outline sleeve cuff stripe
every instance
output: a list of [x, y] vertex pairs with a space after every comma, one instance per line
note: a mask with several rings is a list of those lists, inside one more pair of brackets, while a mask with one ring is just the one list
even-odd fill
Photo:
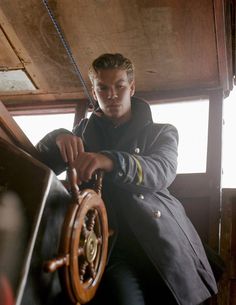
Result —
[[137, 167], [137, 179], [138, 177], [137, 182], [136, 184], [139, 185], [143, 182], [143, 174], [142, 167], [140, 163], [140, 162], [136, 157], [132, 156], [134, 159], [136, 163]]

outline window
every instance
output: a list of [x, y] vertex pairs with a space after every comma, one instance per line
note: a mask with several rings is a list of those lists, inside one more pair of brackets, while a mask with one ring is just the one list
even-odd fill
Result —
[[[64, 128], [72, 131], [74, 119], [74, 113], [67, 113], [65, 114], [61, 114], [39, 115], [17, 116], [13, 117], [17, 123], [21, 128], [27, 136], [34, 146], [39, 142], [40, 138], [41, 139], [48, 133], [53, 130], [60, 128]], [[64, 180], [66, 176], [65, 171], [57, 177]]]
[[177, 128], [179, 133], [178, 162], [178, 166], [177, 173], [197, 173], [206, 172], [207, 151], [208, 129], [209, 100], [198, 100], [196, 101], [190, 101], [152, 105], [151, 108], [154, 122], [163, 123], [169, 123], [173, 125]]
[[34, 145], [48, 133], [54, 129], [63, 128], [70, 130], [72, 130], [73, 126], [74, 118], [74, 113], [68, 113], [64, 114], [58, 114], [38, 115], [16, 116], [14, 116], [14, 118], [17, 123], [21, 128], [33, 144]]
[[[163, 123], [171, 123], [178, 129], [179, 135], [179, 142], [178, 173], [197, 173], [206, 171], [207, 144], [208, 128], [208, 124], [209, 100], [176, 102], [155, 105], [151, 105], [154, 122]], [[236, 114], [236, 90], [235, 88], [224, 102], [224, 113], [223, 140], [223, 172], [222, 187], [236, 187], [236, 177], [235, 179], [236, 167], [235, 157], [236, 155], [236, 147], [233, 143], [235, 137], [234, 133], [236, 129], [235, 112]], [[74, 117], [74, 113], [65, 114], [36, 115], [20, 116], [13, 117], [34, 145], [46, 134], [54, 129], [61, 128], [65, 128], [71, 130], [73, 126]]]

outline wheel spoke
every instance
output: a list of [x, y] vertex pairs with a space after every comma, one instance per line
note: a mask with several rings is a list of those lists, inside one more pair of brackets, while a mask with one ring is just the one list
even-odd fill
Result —
[[102, 244], [102, 237], [100, 236], [101, 237], [97, 237], [97, 244], [100, 245]]
[[81, 231], [81, 234], [84, 239], [86, 239], [89, 233], [89, 232], [86, 226], [86, 223], [83, 223]]
[[83, 283], [84, 280], [84, 276], [86, 271], [87, 265], [88, 267], [88, 263], [89, 262], [85, 261], [82, 263], [81, 264], [79, 269], [80, 273], [80, 279]]
[[85, 256], [85, 254], [84, 247], [79, 247], [78, 250], [78, 256]]
[[94, 228], [95, 222], [96, 216], [97, 218], [98, 213], [96, 209], [92, 209], [94, 210], [91, 210], [88, 216], [88, 226], [87, 226], [89, 231], [92, 231]]
[[92, 262], [90, 264], [89, 262], [88, 268], [91, 276], [94, 280], [96, 277], [96, 273], [95, 268], [93, 262]]

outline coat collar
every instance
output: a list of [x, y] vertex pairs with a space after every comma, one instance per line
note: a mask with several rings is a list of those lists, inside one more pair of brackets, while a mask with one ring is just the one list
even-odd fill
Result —
[[[140, 132], [144, 127], [152, 122], [152, 118], [150, 106], [144, 101], [140, 99], [136, 98], [132, 98], [131, 101], [132, 117], [130, 121], [116, 128], [125, 128], [125, 131], [121, 138], [120, 138], [116, 148], [121, 148], [125, 146], [131, 139], [137, 137]], [[115, 128], [112, 123], [102, 116], [100, 109], [93, 112], [88, 121], [85, 129], [82, 136], [85, 144], [87, 148], [91, 151], [98, 151], [104, 149], [104, 140], [106, 136], [106, 128]]]

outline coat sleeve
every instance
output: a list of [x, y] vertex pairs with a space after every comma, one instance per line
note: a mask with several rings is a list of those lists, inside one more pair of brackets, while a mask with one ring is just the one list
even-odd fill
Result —
[[144, 150], [137, 154], [131, 154], [126, 152], [116, 151], [105, 151], [101, 152], [112, 158], [115, 164], [115, 168], [110, 175], [114, 182], [120, 185], [120, 186], [129, 190], [142, 191], [159, 191], [169, 186], [173, 181], [176, 175], [177, 166], [178, 130], [173, 126], [169, 124], [158, 125], [154, 124], [152, 128], [148, 130], [147, 139]]
[[39, 151], [41, 160], [44, 163], [54, 171], [57, 175], [66, 170], [66, 164], [63, 160], [61, 156], [60, 152], [56, 144], [56, 137], [60, 134], [65, 133], [69, 134], [73, 134], [77, 136], [81, 136], [82, 134], [83, 129], [86, 122], [86, 118], [85, 120], [81, 121], [81, 123], [74, 128], [72, 132], [66, 129], [60, 128], [62, 129], [57, 129], [49, 133], [36, 144], [36, 149]]

